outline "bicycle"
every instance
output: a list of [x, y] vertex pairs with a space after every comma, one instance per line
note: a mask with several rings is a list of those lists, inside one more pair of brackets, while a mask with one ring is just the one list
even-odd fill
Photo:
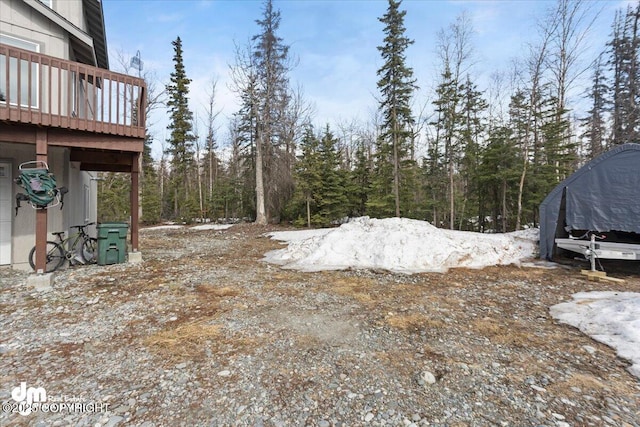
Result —
[[[57, 241], [47, 241], [46, 252], [46, 263], [45, 272], [47, 273], [55, 271], [68, 261], [70, 266], [81, 264], [92, 264], [97, 262], [98, 248], [97, 239], [88, 235], [85, 228], [95, 224], [94, 222], [83, 225], [72, 226], [69, 228], [77, 228], [78, 232], [66, 238], [63, 238], [65, 231], [51, 233], [57, 237]], [[35, 270], [36, 247], [34, 246], [29, 254], [29, 262], [32, 268]]]

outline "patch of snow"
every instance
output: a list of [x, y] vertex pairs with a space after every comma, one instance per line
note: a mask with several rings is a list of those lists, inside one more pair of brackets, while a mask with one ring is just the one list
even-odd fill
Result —
[[562, 323], [568, 324], [575, 327], [595, 340], [605, 344], [615, 349], [619, 357], [629, 360], [633, 364], [627, 370], [640, 379], [640, 293], [628, 292], [597, 291], [595, 292], [580, 292], [573, 295], [573, 301], [558, 304], [550, 307], [550, 314]]
[[161, 230], [176, 229], [180, 229], [185, 227], [182, 225], [163, 225], [161, 226], [157, 226], [142, 228], [141, 231], [150, 231]]
[[224, 230], [229, 228], [233, 226], [233, 224], [204, 224], [202, 225], [194, 226], [188, 229], [191, 230], [199, 231], [206, 230]]
[[[203, 224], [187, 228], [190, 231], [217, 230], [224, 230], [229, 228], [233, 226], [233, 224]], [[142, 231], [171, 230], [172, 229], [182, 229], [186, 227], [185, 225], [162, 225], [158, 226], [155, 226], [143, 228], [140, 230]]]
[[499, 234], [486, 234], [439, 229], [427, 222], [403, 218], [372, 219], [368, 217], [360, 217], [333, 229], [276, 232], [270, 234], [273, 239], [289, 242], [287, 248], [268, 252], [265, 256], [266, 261], [282, 265], [283, 267], [305, 271], [336, 270], [351, 268], [360, 269], [383, 269], [399, 273], [444, 272], [453, 267], [481, 268], [492, 265], [519, 264], [521, 260], [532, 257], [536, 250], [537, 230], [528, 230], [525, 238], [513, 233]]

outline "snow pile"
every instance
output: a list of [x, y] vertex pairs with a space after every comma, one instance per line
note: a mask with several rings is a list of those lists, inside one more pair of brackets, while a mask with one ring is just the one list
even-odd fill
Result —
[[624, 292], [600, 291], [602, 292], [581, 292], [573, 295], [573, 301], [555, 305], [550, 308], [550, 314], [559, 321], [575, 327], [595, 340], [605, 344], [617, 350], [618, 356], [631, 361], [632, 365], [628, 370], [634, 375], [640, 379], [640, 293]]
[[537, 230], [527, 230], [523, 233], [486, 234], [439, 229], [424, 221], [401, 218], [375, 219], [360, 217], [333, 229], [270, 233], [271, 238], [289, 243], [287, 248], [269, 252], [265, 256], [266, 261], [282, 265], [287, 268], [305, 271], [336, 270], [351, 268], [362, 269], [383, 269], [400, 273], [444, 272], [453, 267], [481, 268], [492, 265], [518, 264], [523, 259], [534, 256], [538, 235]]

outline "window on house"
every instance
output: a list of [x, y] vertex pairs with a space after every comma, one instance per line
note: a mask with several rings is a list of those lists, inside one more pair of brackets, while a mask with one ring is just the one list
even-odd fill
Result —
[[[7, 70], [7, 57], [4, 55], [0, 55], [0, 100], [6, 101], [8, 95], [10, 104], [18, 105], [18, 92], [19, 92], [20, 105], [26, 107], [38, 108], [38, 67], [36, 63], [29, 66], [29, 62], [25, 60], [20, 60], [19, 63], [17, 58], [9, 58], [9, 86], [7, 89], [7, 78], [6, 74]], [[39, 52], [39, 45], [35, 43], [10, 36], [4, 34], [0, 34], [0, 43], [34, 52]], [[21, 86], [18, 89], [18, 80]]]
[[53, 0], [39, 0], [40, 2], [44, 4], [50, 8], [52, 8], [52, 4]]

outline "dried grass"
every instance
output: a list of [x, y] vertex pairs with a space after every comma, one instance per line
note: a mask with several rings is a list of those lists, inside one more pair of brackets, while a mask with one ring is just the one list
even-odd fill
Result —
[[[623, 396], [629, 396], [637, 393], [637, 384], [635, 377], [631, 377], [629, 381], [611, 381], [611, 378], [604, 379], [588, 372], [574, 372], [565, 380], [556, 382], [547, 387], [551, 394], [562, 394], [570, 396], [581, 396], [584, 392], [588, 390], [598, 396], [605, 396], [612, 394]], [[572, 388], [578, 387], [581, 391], [579, 392]]]
[[417, 331], [422, 330], [435, 330], [444, 328], [446, 324], [444, 321], [422, 313], [413, 313], [411, 314], [390, 315], [386, 317], [386, 323], [395, 328], [403, 330]]
[[504, 329], [498, 322], [493, 319], [488, 317], [485, 317], [481, 319], [475, 319], [470, 323], [470, 327], [473, 331], [490, 339], [504, 333]]
[[240, 293], [237, 289], [227, 286], [220, 288], [215, 285], [211, 284], [201, 284], [196, 286], [196, 291], [201, 294], [208, 295], [220, 298], [227, 297], [232, 297], [236, 296]]
[[192, 359], [202, 355], [207, 342], [217, 339], [221, 336], [221, 326], [207, 324], [203, 321], [182, 324], [173, 329], [160, 331], [144, 339], [144, 344], [159, 355], [173, 359], [178, 358], [185, 358]]
[[508, 324], [500, 323], [488, 317], [475, 320], [471, 322], [471, 329], [479, 334], [489, 338], [494, 344], [498, 344], [517, 347], [527, 347], [533, 344], [536, 337], [531, 332], [531, 330], [518, 324], [512, 323]]
[[361, 303], [366, 304], [372, 304], [376, 302], [378, 298], [373, 293], [375, 287], [375, 283], [373, 280], [366, 278], [340, 278], [332, 280], [330, 287], [333, 291], [340, 295], [350, 297], [355, 299]]

